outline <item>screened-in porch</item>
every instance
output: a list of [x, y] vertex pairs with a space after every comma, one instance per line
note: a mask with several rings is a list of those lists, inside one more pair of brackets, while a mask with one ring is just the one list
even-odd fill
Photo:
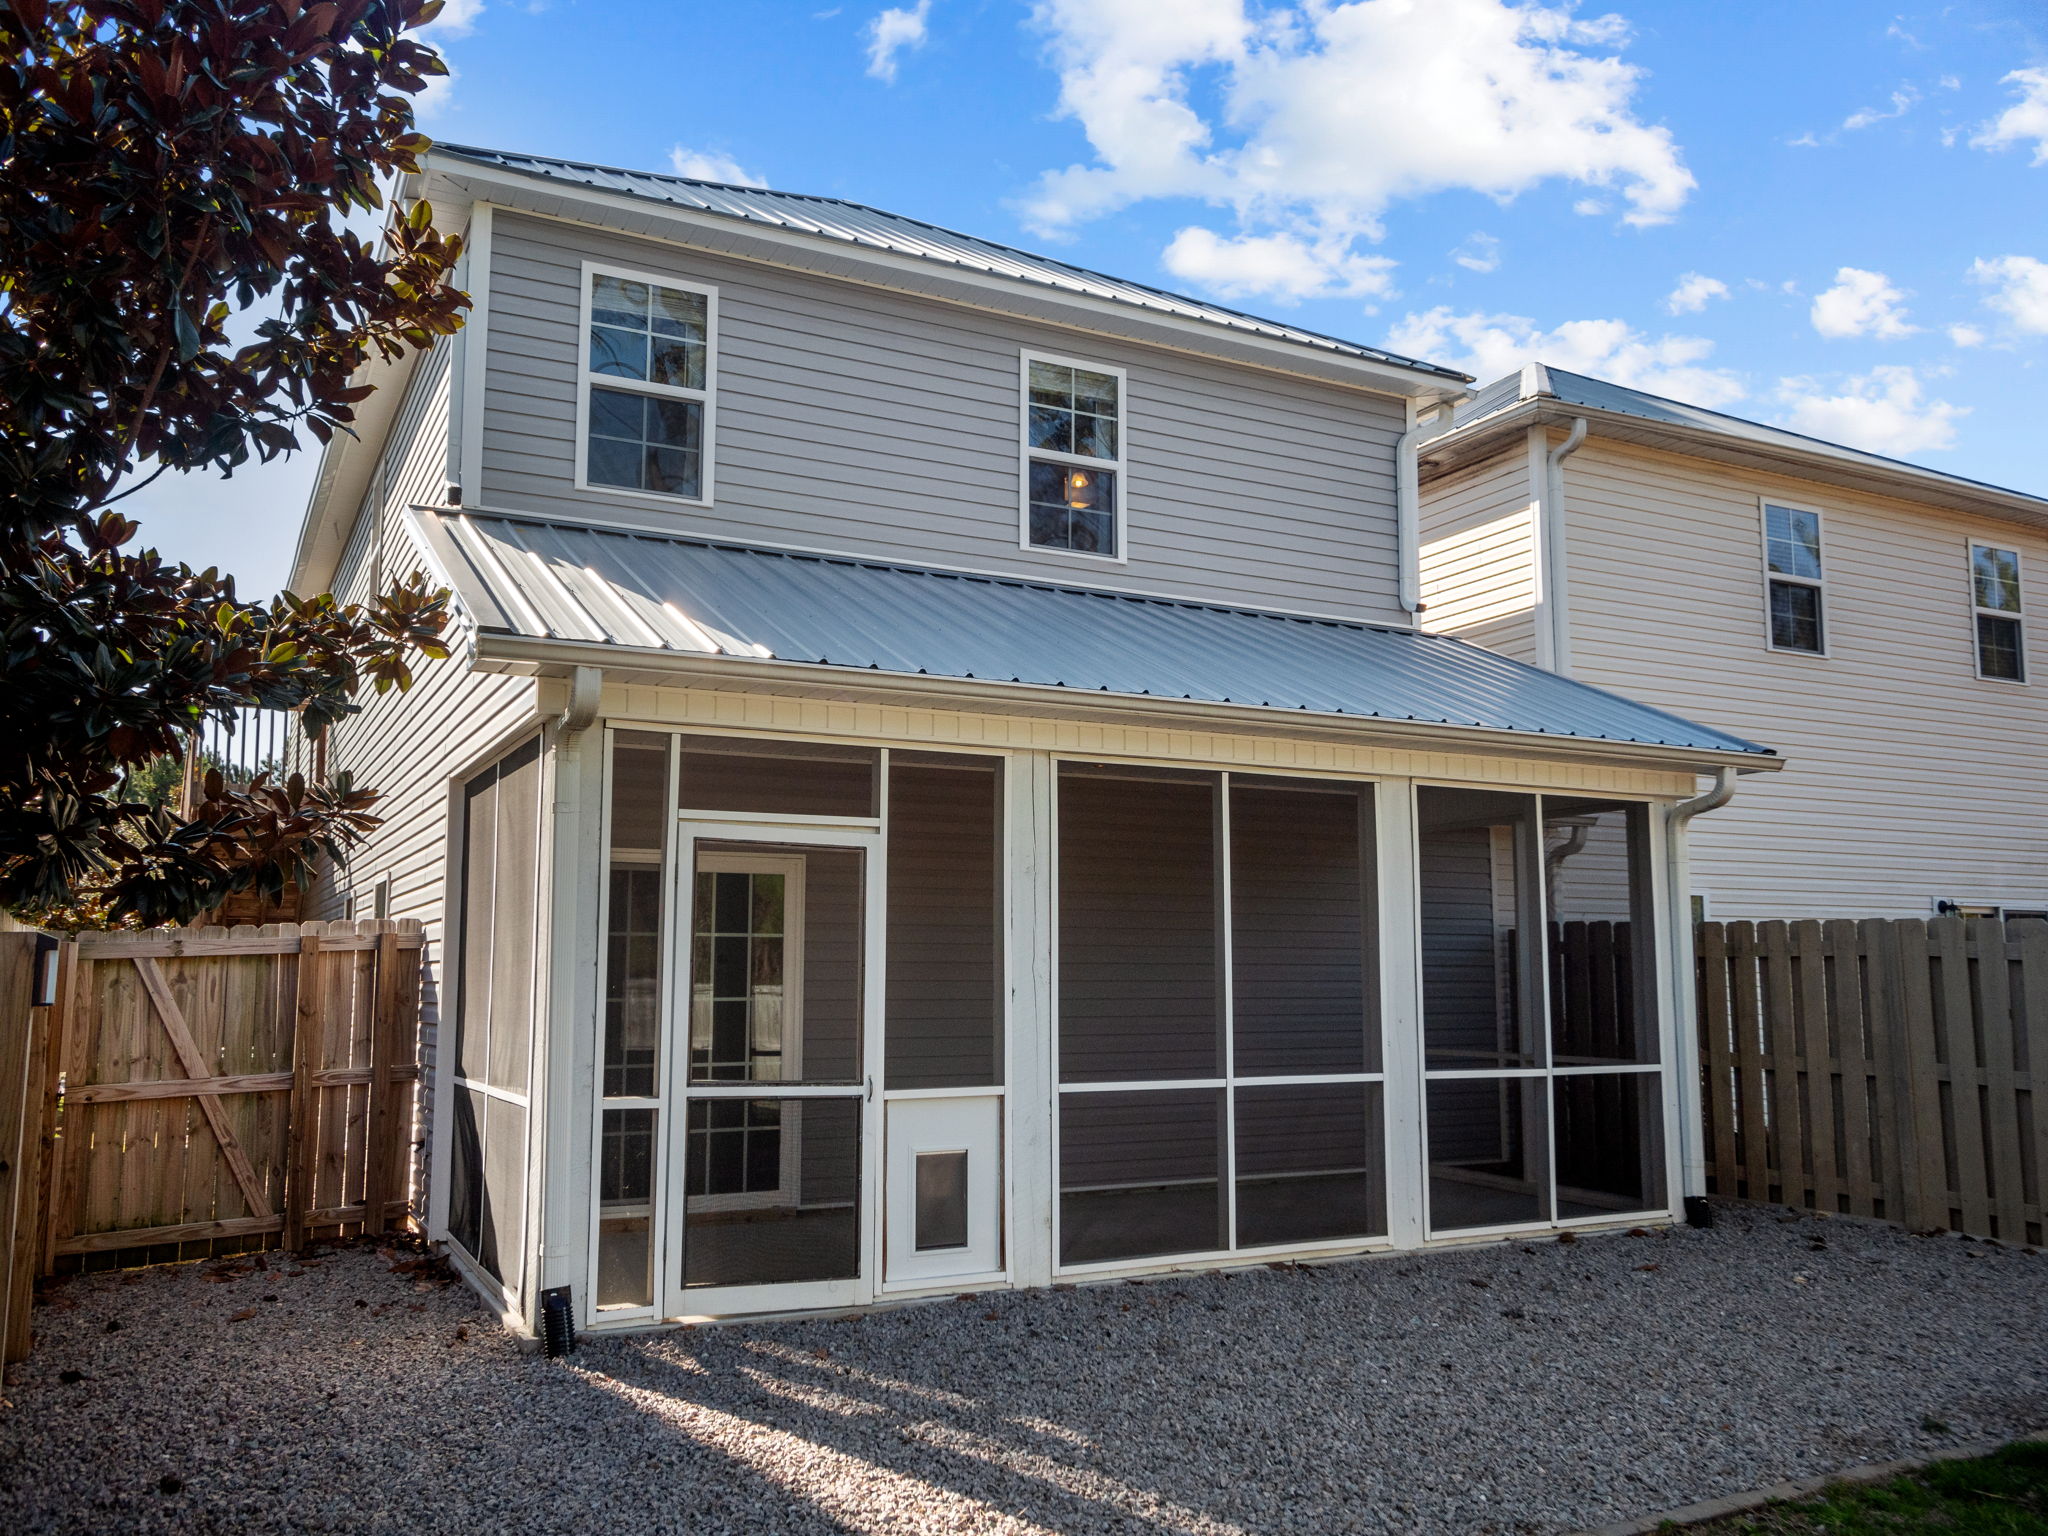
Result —
[[[1669, 1153], [1669, 971], [1657, 892], [1656, 800], [1481, 788], [1381, 776], [1234, 769], [1051, 753], [965, 750], [623, 725], [594, 733], [602, 867], [588, 921], [597, 1000], [586, 1040], [554, 1043], [589, 1052], [588, 1142], [579, 1155], [533, 1158], [575, 1172], [548, 1195], [584, 1211], [578, 1311], [597, 1325], [862, 1304], [895, 1295], [1380, 1248], [1667, 1214], [1677, 1197]], [[515, 1267], [483, 1175], [497, 1169], [499, 1206], [524, 1204], [502, 1171], [512, 1153], [466, 1132], [453, 1148], [463, 1216], [456, 1232], [501, 1277]], [[488, 913], [514, 863], [472, 859], [474, 910]]]

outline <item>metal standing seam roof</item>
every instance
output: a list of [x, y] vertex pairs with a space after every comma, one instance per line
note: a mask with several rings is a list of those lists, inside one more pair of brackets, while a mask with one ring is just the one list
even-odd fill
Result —
[[1453, 409], [1453, 430], [1464, 429], [1533, 400], [1552, 400], [1561, 405], [1628, 416], [1663, 427], [1685, 428], [1767, 448], [1786, 449], [1837, 460], [1846, 466], [1948, 482], [1959, 487], [2029, 500], [2048, 508], [2046, 498], [1719, 412], [1548, 365], [1534, 364], [1532, 380], [1521, 373], [1510, 374], [1479, 389], [1471, 399]]
[[1122, 594], [1026, 578], [967, 574], [867, 559], [766, 550], [712, 540], [596, 528], [577, 524], [416, 508], [423, 535], [470, 615], [485, 632], [697, 655], [778, 660], [838, 669], [1067, 689], [1077, 693], [1209, 703], [1771, 757], [1767, 748], [1451, 638], [1348, 621], [1311, 619], [1193, 601]]
[[1403, 368], [1462, 385], [1471, 381], [1468, 374], [1380, 349], [1269, 320], [1179, 294], [1111, 276], [847, 200], [720, 183], [455, 144], [437, 143], [433, 152], [494, 167], [642, 198], [1115, 302]]

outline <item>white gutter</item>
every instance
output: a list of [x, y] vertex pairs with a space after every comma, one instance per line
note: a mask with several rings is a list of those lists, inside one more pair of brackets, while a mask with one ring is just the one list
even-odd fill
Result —
[[1398, 599], [1401, 609], [1414, 616], [1423, 610], [1420, 586], [1419, 472], [1418, 457], [1421, 442], [1446, 430], [1451, 424], [1454, 401], [1439, 400], [1437, 413], [1429, 422], [1420, 421], [1420, 406], [1412, 400], [1408, 403], [1408, 426], [1396, 442], [1395, 451]]
[[1546, 459], [1542, 534], [1545, 583], [1544, 601], [1551, 638], [1551, 669], [1564, 676], [1571, 676], [1569, 601], [1566, 559], [1567, 542], [1564, 511], [1563, 462], [1581, 447], [1589, 431], [1587, 418], [1576, 418], [1565, 440], [1549, 451]]
[[1693, 1202], [1706, 1194], [1704, 1130], [1699, 1071], [1695, 1067], [1698, 1011], [1688, 829], [1691, 819], [1729, 804], [1736, 790], [1736, 769], [1724, 766], [1717, 769], [1714, 788], [1672, 806], [1667, 813], [1665, 827], [1673, 1007], [1677, 1026], [1674, 1043], [1682, 1055], [1678, 1074], [1680, 1110], [1676, 1141], [1688, 1219], [1695, 1219]]

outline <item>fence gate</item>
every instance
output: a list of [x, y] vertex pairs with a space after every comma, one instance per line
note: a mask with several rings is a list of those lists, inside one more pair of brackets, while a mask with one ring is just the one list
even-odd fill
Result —
[[2048, 1100], [2036, 1095], [2036, 1073], [2048, 1073], [2048, 922], [1944, 919], [1702, 924], [1697, 937], [1709, 1187], [1716, 1194], [1882, 1218], [1919, 1230], [1945, 1229], [2016, 1244], [2045, 1241], [2043, 1179], [2048, 1173]]
[[65, 945], [53, 1023], [50, 1071], [56, 1134], [47, 1178], [42, 1267], [45, 1272], [115, 1261], [129, 1263], [205, 1255], [227, 1247], [298, 1246], [308, 1237], [380, 1232], [407, 1212], [417, 1079], [417, 1004], [422, 938], [417, 922], [370, 921], [81, 935]]

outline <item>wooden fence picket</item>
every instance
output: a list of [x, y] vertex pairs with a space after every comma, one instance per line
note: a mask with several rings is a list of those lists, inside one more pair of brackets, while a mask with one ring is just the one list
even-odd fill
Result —
[[1888, 1219], [1919, 1229], [1948, 1228], [2016, 1244], [2048, 1241], [2042, 1191], [2048, 1188], [2048, 1096], [2035, 1100], [2036, 1072], [2048, 1074], [2048, 923], [1938, 919], [1701, 924], [1698, 933], [1701, 1063], [1710, 1187], [1718, 1193]]

